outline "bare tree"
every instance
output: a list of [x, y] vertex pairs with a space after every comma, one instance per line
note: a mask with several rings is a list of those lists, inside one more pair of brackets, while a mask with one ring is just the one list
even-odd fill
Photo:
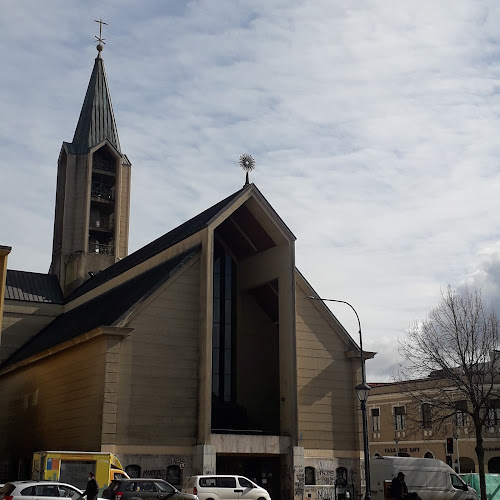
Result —
[[426, 320], [411, 327], [407, 338], [399, 343], [399, 351], [404, 361], [397, 379], [403, 386], [403, 390], [411, 399], [415, 405], [430, 404], [432, 409], [432, 424], [439, 427], [453, 419], [458, 423], [457, 418], [471, 419], [475, 432], [476, 444], [475, 449], [478, 461], [481, 495], [481, 500], [486, 500], [483, 435], [492, 411], [496, 411], [499, 397], [500, 337], [500, 323], [493, 310], [487, 310], [483, 302], [480, 291], [467, 289], [460, 293], [448, 286], [437, 307], [431, 310]]

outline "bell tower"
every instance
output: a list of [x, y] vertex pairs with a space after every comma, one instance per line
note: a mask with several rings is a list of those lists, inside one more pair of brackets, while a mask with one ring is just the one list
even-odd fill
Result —
[[131, 164], [126, 155], [122, 153], [113, 111], [102, 56], [103, 38], [96, 37], [99, 42], [97, 46], [98, 52], [72, 143], [63, 142], [58, 163], [52, 260], [49, 273], [57, 275], [65, 297], [90, 277], [126, 256], [128, 252]]

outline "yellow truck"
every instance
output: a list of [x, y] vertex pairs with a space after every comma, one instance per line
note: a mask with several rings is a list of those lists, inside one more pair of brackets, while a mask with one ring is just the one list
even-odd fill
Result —
[[85, 490], [88, 479], [88, 473], [92, 471], [95, 475], [100, 488], [100, 493], [108, 486], [113, 479], [129, 478], [129, 476], [125, 473], [121, 464], [117, 457], [113, 453], [99, 452], [55, 451], [40, 451], [34, 453], [32, 465], [32, 480], [54, 480], [71, 484], [83, 490]]

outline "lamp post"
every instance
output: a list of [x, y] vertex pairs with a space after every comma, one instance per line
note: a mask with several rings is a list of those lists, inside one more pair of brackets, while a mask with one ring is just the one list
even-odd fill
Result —
[[308, 296], [309, 299], [316, 300], [334, 302], [346, 304], [352, 309], [356, 316], [358, 324], [359, 334], [360, 359], [361, 363], [362, 382], [355, 387], [356, 392], [359, 400], [362, 413], [363, 441], [365, 464], [365, 485], [365, 500], [371, 500], [371, 484], [370, 479], [369, 456], [368, 431], [366, 404], [370, 389], [366, 382], [365, 366], [363, 357], [362, 334], [361, 325], [358, 313], [350, 303], [342, 300], [316, 297], [312, 296]]

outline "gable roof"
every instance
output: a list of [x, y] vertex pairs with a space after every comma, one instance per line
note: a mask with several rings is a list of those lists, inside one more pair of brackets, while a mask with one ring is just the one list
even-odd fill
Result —
[[84, 101], [73, 139], [72, 144], [64, 143], [69, 152], [73, 154], [87, 154], [90, 149], [106, 140], [121, 154], [121, 149], [106, 76], [104, 66], [103, 59], [99, 56], [96, 58]]
[[160, 237], [97, 274], [77, 288], [74, 292], [67, 297], [67, 303], [77, 298], [125, 272], [179, 242], [196, 233], [207, 226], [214, 216], [216, 215], [227, 206], [244, 191], [244, 187], [226, 198]]
[[154, 291], [197, 254], [199, 248], [195, 247], [151, 269], [99, 296], [59, 316], [5, 360], [0, 369], [9, 366], [33, 356], [100, 326], [113, 326], [116, 321], [136, 303]]
[[64, 298], [57, 277], [54, 275], [14, 270], [7, 270], [6, 279], [5, 299], [17, 300], [30, 302], [64, 304]]

